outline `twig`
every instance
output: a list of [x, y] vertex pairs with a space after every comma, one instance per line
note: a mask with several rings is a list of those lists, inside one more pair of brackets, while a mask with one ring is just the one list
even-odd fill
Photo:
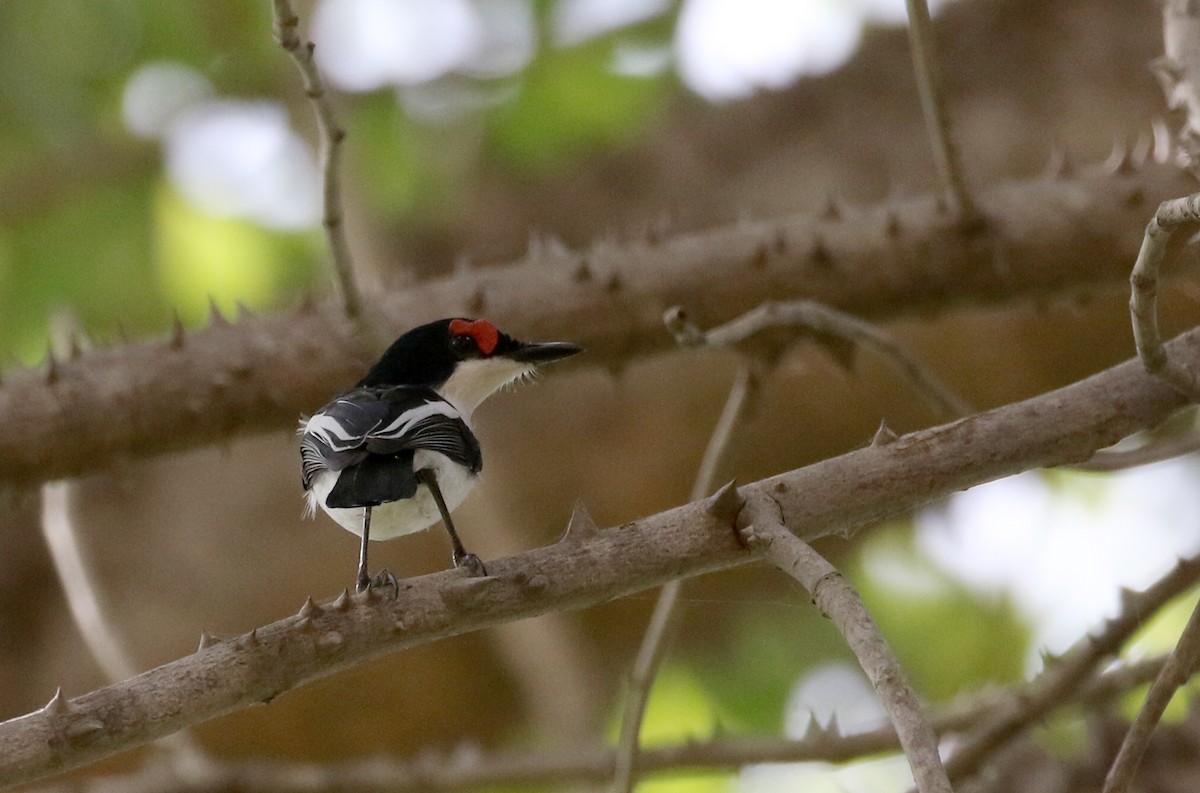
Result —
[[1137, 448], [1126, 450], [1100, 450], [1090, 460], [1070, 466], [1076, 470], [1096, 472], [1112, 472], [1163, 461], [1200, 451], [1200, 431], [1192, 431], [1180, 435], [1152, 440]]
[[961, 223], [965, 226], [976, 223], [983, 217], [966, 184], [959, 154], [953, 138], [951, 123], [945, 105], [942, 85], [936, 59], [933, 28], [926, 0], [906, 0], [910, 46], [918, 91], [937, 170], [947, 205], [956, 212]]
[[328, 93], [313, 56], [315, 45], [310, 41], [302, 41], [297, 32], [299, 19], [292, 9], [290, 0], [273, 0], [274, 34], [277, 42], [293, 59], [304, 78], [305, 92], [313, 106], [318, 124], [323, 181], [323, 226], [346, 316], [357, 321], [362, 315], [361, 299], [354, 277], [354, 265], [344, 227], [344, 216], [340, 185], [342, 144], [345, 137], [345, 131], [338, 122]]
[[799, 582], [809, 593], [821, 613], [830, 618], [857, 658], [889, 716], [908, 761], [919, 793], [953, 793], [939, 755], [937, 735], [925, 716], [900, 664], [855, 591], [831, 564], [784, 525], [780, 506], [767, 495], [759, 493], [748, 497], [738, 521], [742, 536], [751, 547], [761, 548], [769, 561]]
[[[491, 562], [487, 579], [465, 579], [454, 570], [410, 580], [397, 603], [337, 600], [227, 642], [221, 642], [128, 680], [0, 724], [0, 787], [24, 782], [110, 756], [185, 727], [244, 708], [295, 687], [390, 652], [554, 610], [581, 608], [685, 577], [737, 566], [758, 557], [739, 544], [727, 522], [712, 514], [707, 503], [692, 503], [572, 542], [565, 542]], [[1135, 359], [1061, 389], [941, 426], [909, 433], [891, 443], [866, 447], [745, 486], [742, 493], [767, 492], [783, 507], [786, 524], [798, 527], [806, 541], [833, 533], [845, 534], [968, 487], [1025, 470], [1078, 461], [1136, 431], [1156, 426], [1185, 404], [1180, 394], [1153, 376]], [[1200, 362], [1200, 329], [1167, 344], [1182, 361]]]
[[70, 484], [64, 481], [46, 483], [42, 488], [42, 506], [41, 525], [53, 565], [62, 586], [70, 612], [85, 644], [106, 677], [111, 681], [119, 681], [134, 676], [137, 672], [120, 643], [114, 628], [105, 617], [89, 569], [84, 560], [70, 513], [69, 493]]
[[1147, 226], [1141, 248], [1131, 275], [1131, 292], [1130, 307], [1133, 331], [1138, 353], [1148, 371], [1164, 380], [1195, 401], [1200, 398], [1200, 381], [1196, 373], [1168, 356], [1159, 331], [1157, 311], [1157, 294], [1160, 268], [1170, 239], [1181, 226], [1200, 221], [1200, 193], [1163, 202]]
[[[621, 730], [616, 749], [612, 789], [618, 793], [630, 793], [636, 781], [635, 768], [638, 761], [640, 733], [651, 691], [665, 647], [665, 638], [674, 616], [682, 581], [675, 580], [666, 584], [661, 590], [629, 678]], [[691, 490], [690, 501], [699, 501], [712, 490], [718, 466], [724, 457], [749, 397], [756, 387], [756, 377], [749, 362], [739, 366], [721, 414], [709, 440]]]
[[692, 324], [678, 307], [668, 312], [667, 323], [679, 343], [689, 345], [734, 346], [767, 328], [786, 326], [797, 326], [822, 334], [833, 336], [871, 349], [887, 361], [906, 383], [945, 421], [974, 413], [972, 407], [939, 381], [935, 375], [902, 348], [888, 335], [870, 323], [817, 302], [804, 300], [786, 303], [768, 302], [721, 326], [704, 332]]
[[[70, 482], [61, 481], [43, 484], [41, 524], [53, 566], [58, 576], [73, 619], [87, 648], [109, 681], [115, 682], [137, 675], [137, 670], [119, 639], [116, 629], [105, 616], [96, 587], [80, 547], [70, 504]], [[203, 753], [186, 731], [161, 737], [158, 742], [162, 747], [174, 753], [178, 762], [188, 762], [192, 768], [204, 762]]]
[[1137, 771], [1152, 734], [1174, 694], [1193, 674], [1200, 656], [1200, 603], [1197, 603], [1187, 624], [1163, 668], [1152, 685], [1141, 710], [1128, 732], [1106, 778], [1103, 793], [1125, 793]]
[[951, 780], [956, 782], [977, 772], [989, 756], [1044, 715], [1071, 697], [1104, 660], [1117, 653], [1126, 640], [1156, 611], [1173, 598], [1184, 592], [1200, 578], [1200, 555], [1181, 561], [1165, 576], [1141, 593], [1123, 591], [1121, 614], [1108, 621], [1099, 634], [1086, 637], [1060, 658], [1049, 663], [1029, 687], [1020, 702], [988, 719], [947, 759], [946, 768]]

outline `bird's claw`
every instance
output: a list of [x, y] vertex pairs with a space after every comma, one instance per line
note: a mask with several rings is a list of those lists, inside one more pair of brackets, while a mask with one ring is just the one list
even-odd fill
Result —
[[465, 553], [461, 554], [455, 553], [453, 557], [453, 563], [456, 568], [465, 568], [468, 573], [471, 577], [486, 577], [487, 573], [485, 565], [479, 557], [472, 553]]
[[362, 593], [368, 590], [375, 590], [390, 587], [399, 593], [399, 582], [395, 575], [385, 568], [373, 577], [370, 577], [364, 573], [359, 576], [356, 583], [356, 592]]

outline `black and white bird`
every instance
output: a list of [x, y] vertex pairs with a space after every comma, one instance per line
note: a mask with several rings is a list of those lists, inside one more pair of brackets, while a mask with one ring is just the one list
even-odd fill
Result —
[[442, 519], [453, 545], [453, 563], [477, 575], [487, 575], [483, 563], [463, 547], [450, 516], [474, 485], [483, 466], [480, 445], [471, 428], [471, 414], [482, 401], [502, 387], [532, 376], [539, 365], [580, 353], [581, 347], [566, 342], [528, 343], [514, 339], [485, 319], [448, 318], [417, 327], [398, 338], [354, 388], [332, 400], [300, 425], [302, 477], [310, 514], [320, 507], [345, 529], [362, 538], [356, 589], [395, 581], [386, 571], [372, 579], [367, 568], [368, 540], [385, 540], [419, 531]]

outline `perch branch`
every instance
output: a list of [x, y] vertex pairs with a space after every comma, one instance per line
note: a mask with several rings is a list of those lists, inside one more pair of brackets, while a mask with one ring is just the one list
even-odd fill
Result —
[[346, 316], [355, 321], [362, 316], [363, 305], [354, 276], [354, 265], [344, 227], [344, 213], [340, 187], [342, 150], [345, 132], [338, 121], [328, 92], [314, 58], [315, 45], [310, 41], [302, 41], [297, 32], [299, 21], [288, 0], [273, 0], [274, 35], [277, 42], [292, 57], [303, 77], [305, 94], [311, 102], [317, 119], [323, 188], [323, 225], [337, 284]]
[[[41, 710], [0, 723], [0, 787], [29, 781], [124, 751], [180, 729], [270, 699], [294, 687], [389, 652], [553, 610], [581, 608], [685, 577], [742, 564], [758, 557], [740, 544], [728, 522], [714, 515], [706, 503], [692, 503], [622, 526], [493, 562], [490, 577], [475, 579], [450, 571], [405, 581], [397, 600], [386, 604], [348, 597], [320, 606], [307, 603], [300, 613], [230, 641], [211, 643], [192, 655], [68, 701], [59, 696]], [[845, 534], [967, 487], [1032, 468], [1076, 462], [1134, 432], [1157, 425], [1184, 404], [1182, 395], [1131, 360], [1056, 391], [835, 457], [746, 486], [742, 494], [767, 493], [780, 504], [786, 525], [796, 526], [806, 541], [832, 533]], [[1200, 362], [1200, 330], [1192, 330], [1168, 344], [1171, 354], [1190, 365]]]
[[[982, 195], [991, 222], [984, 234], [963, 236], [928, 198], [844, 212], [838, 221], [815, 215], [721, 228], [669, 238], [655, 244], [601, 245], [589, 251], [550, 253], [532, 261], [448, 277], [380, 297], [369, 307], [383, 334], [397, 334], [424, 320], [467, 313], [483, 313], [502, 326], [533, 338], [569, 338], [588, 347], [590, 361], [616, 365], [667, 346], [659, 319], [665, 306], [683, 304], [707, 327], [731, 319], [770, 299], [811, 299], [870, 320], [950, 305], [1072, 293], [1126, 280], [1145, 222], [1144, 203], [1187, 192], [1193, 180], [1174, 167], [1151, 164], [1130, 174], [1087, 173], [1057, 181], [1044, 179], [994, 188]], [[0, 391], [0, 478], [23, 484], [77, 476], [128, 459], [175, 451], [250, 433], [292, 427], [298, 414], [315, 409], [332, 393], [356, 379], [379, 351], [355, 331], [341, 309], [321, 306], [211, 326], [203, 331], [97, 351], [56, 365], [53, 381], [43, 372], [6, 372]]]
[[937, 735], [925, 716], [900, 664], [855, 591], [832, 565], [784, 525], [780, 508], [769, 496], [760, 492], [748, 497], [738, 521], [742, 536], [750, 547], [762, 550], [768, 561], [800, 582], [822, 614], [830, 618], [855, 655], [875, 690], [896, 732], [920, 793], [951, 793], [951, 788], [939, 756]]

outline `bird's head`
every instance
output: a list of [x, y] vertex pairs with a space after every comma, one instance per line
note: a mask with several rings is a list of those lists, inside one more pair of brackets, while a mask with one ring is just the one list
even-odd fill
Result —
[[491, 394], [505, 385], [534, 374], [539, 365], [571, 356], [583, 350], [577, 345], [565, 342], [532, 343], [520, 341], [500, 331], [489, 321], [484, 319], [446, 318], [415, 328], [396, 339], [358, 386], [424, 385], [435, 389], [468, 414]]

